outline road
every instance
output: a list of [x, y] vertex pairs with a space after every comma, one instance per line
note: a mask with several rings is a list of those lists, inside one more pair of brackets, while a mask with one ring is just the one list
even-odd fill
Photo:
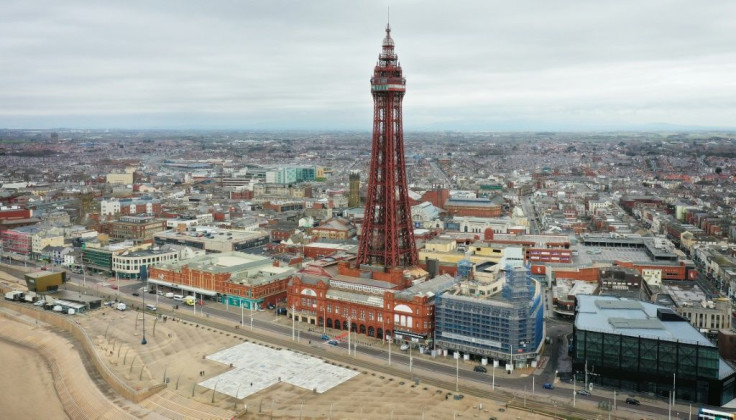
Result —
[[530, 232], [532, 235], [536, 234], [540, 232], [538, 222], [538, 217], [531, 202], [531, 195], [521, 196], [521, 203], [522, 209], [529, 222]]
[[444, 171], [440, 168], [435, 159], [430, 159], [429, 163], [434, 171], [436, 179], [443, 181], [443, 187], [446, 188], [451, 189], [453, 185], [451, 180]]

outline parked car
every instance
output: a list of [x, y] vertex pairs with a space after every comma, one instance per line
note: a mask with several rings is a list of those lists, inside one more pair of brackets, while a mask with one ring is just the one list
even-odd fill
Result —
[[156, 311], [157, 309], [155, 305], [150, 304], [146, 304], [146, 309], [152, 311]]
[[267, 305], [267, 308], [270, 309], [275, 309], [275, 305], [272, 303], [271, 303]]
[[278, 308], [276, 312], [278, 316], [279, 315], [287, 315], [287, 309], [285, 308]]
[[140, 296], [138, 292], [133, 292], [132, 295], [138, 297], [136, 296]]
[[585, 390], [580, 390], [576, 391], [577, 394], [583, 396], [589, 396], [591, 395], [589, 391]]
[[628, 404], [635, 405], [640, 405], [640, 401], [634, 398], [626, 398], [625, 402]]
[[327, 343], [330, 345], [334, 346], [338, 346], [338, 342], [335, 340], [329, 340]]
[[487, 368], [483, 366], [478, 365], [474, 367], [474, 371], [477, 372], [483, 373], [487, 373]]
[[321, 339], [324, 340], [330, 340], [330, 337], [328, 335], [324, 334], [322, 334]]
[[403, 344], [400, 346], [400, 350], [403, 351], [407, 351], [409, 349], [409, 345], [405, 344]]
[[551, 383], [544, 383], [543, 388], [546, 389], [552, 390], [554, 389], [554, 385]]

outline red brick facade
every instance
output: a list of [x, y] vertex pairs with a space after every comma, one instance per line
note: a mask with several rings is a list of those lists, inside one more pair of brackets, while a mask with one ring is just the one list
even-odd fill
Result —
[[288, 289], [287, 303], [289, 312], [296, 316], [297, 320], [318, 326], [338, 330], [352, 331], [372, 337], [382, 339], [387, 335], [391, 336], [411, 334], [428, 338], [434, 327], [434, 304], [425, 296], [421, 297], [415, 296], [412, 301], [396, 300], [393, 291], [386, 291], [383, 295], [383, 307], [326, 298], [328, 287], [326, 277], [315, 284], [304, 283], [298, 276], [294, 276]]
[[263, 299], [264, 305], [271, 303], [275, 304], [286, 299], [286, 291], [289, 279], [287, 278], [254, 287], [250, 285], [233, 283], [229, 281], [231, 274], [226, 272], [224, 273], [216, 273], [205, 271], [191, 269], [187, 266], [183, 266], [180, 272], [154, 267], [149, 268], [149, 278], [156, 279], [171, 283], [202, 289], [214, 291], [218, 293], [250, 298], [255, 300]]

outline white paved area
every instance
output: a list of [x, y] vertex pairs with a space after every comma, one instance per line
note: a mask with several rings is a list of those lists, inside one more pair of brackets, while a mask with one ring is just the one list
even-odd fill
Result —
[[300, 387], [322, 393], [340, 384], [357, 375], [357, 371], [331, 365], [317, 358], [306, 355], [296, 353], [286, 349], [277, 350], [247, 342], [218, 352], [206, 358], [228, 365], [232, 364], [233, 369], [220, 375], [203, 381], [199, 385], [236, 398], [241, 399], [267, 388], [281, 381]]

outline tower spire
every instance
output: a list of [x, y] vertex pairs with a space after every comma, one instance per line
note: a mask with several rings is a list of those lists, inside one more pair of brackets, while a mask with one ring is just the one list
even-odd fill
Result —
[[368, 180], [365, 209], [358, 254], [356, 261], [359, 265], [382, 266], [386, 269], [414, 266], [419, 262], [414, 238], [409, 201], [404, 152], [402, 106], [406, 82], [396, 54], [389, 24], [387, 23], [385, 36], [382, 46], [382, 50], [371, 81], [371, 90], [374, 102], [374, 113], [371, 162]]

